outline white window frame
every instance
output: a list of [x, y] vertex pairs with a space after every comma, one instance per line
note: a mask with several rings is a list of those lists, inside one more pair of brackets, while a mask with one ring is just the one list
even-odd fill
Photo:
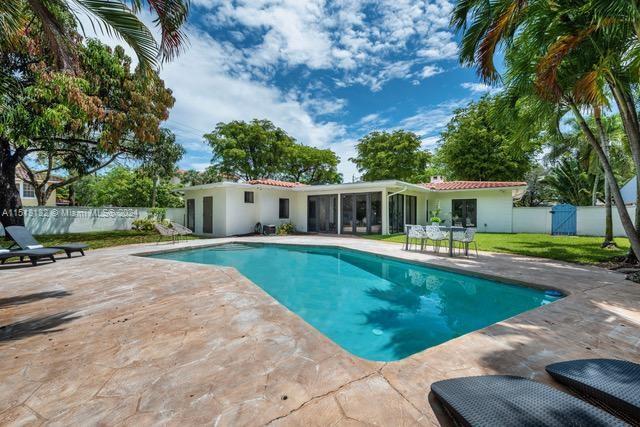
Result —
[[[21, 181], [21, 192], [22, 198], [27, 199], [36, 199], [35, 188], [30, 184], [23, 181]], [[28, 196], [26, 193], [26, 186], [30, 186], [33, 191], [33, 196]]]

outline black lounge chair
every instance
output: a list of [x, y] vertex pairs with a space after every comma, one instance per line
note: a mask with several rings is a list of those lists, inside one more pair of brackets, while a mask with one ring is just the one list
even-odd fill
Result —
[[458, 424], [465, 426], [499, 427], [504, 426], [583, 426], [587, 427], [610, 426], [623, 426], [627, 424], [612, 415], [577, 398], [547, 385], [516, 376], [480, 376], [476, 377], [466, 377], [439, 381], [432, 384], [431, 390]]
[[19, 257], [21, 262], [27, 257], [31, 262], [33, 266], [37, 265], [38, 261], [44, 258], [49, 259], [53, 262], [56, 262], [54, 255], [62, 251], [62, 249], [56, 248], [38, 248], [40, 249], [22, 250], [14, 250], [6, 252], [0, 252], [0, 264], [4, 264], [9, 258]]
[[[14, 242], [18, 246], [23, 250], [29, 250], [42, 248], [42, 246], [24, 226], [8, 226], [4, 230]], [[55, 248], [64, 250], [68, 257], [70, 258], [72, 253], [79, 252], [84, 256], [84, 250], [89, 246], [84, 243], [66, 243], [64, 244], [54, 245], [48, 248]]]
[[629, 361], [609, 359], [584, 359], [551, 364], [546, 367], [546, 371], [557, 381], [567, 386], [586, 399], [595, 403], [633, 423], [640, 426], [640, 365]]

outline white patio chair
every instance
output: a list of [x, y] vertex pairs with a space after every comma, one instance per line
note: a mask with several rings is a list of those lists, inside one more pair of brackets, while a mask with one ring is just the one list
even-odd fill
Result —
[[411, 245], [412, 241], [413, 241], [417, 248], [418, 239], [420, 242], [420, 249], [422, 250], [424, 247], [424, 239], [426, 238], [426, 234], [423, 226], [417, 225], [408, 225], [408, 237], [407, 250], [410, 250]]
[[439, 226], [435, 226], [426, 226], [425, 229], [427, 242], [428, 244], [428, 240], [432, 240], [434, 249], [435, 252], [439, 253], [443, 241], [448, 244], [449, 238], [447, 233], [441, 230]]
[[475, 249], [476, 253], [476, 257], [479, 257], [478, 252], [477, 243], [475, 240], [475, 235], [478, 229], [472, 228], [468, 228], [460, 235], [456, 236], [456, 234], [453, 235], [454, 244], [457, 243], [459, 244], [459, 248], [460, 250], [464, 249], [468, 257], [469, 246], [473, 242]]

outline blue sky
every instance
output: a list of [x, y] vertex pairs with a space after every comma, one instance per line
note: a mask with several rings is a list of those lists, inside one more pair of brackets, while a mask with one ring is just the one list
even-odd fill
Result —
[[445, 0], [335, 0], [192, 0], [192, 9], [187, 30], [189, 44], [182, 55], [161, 69], [161, 75], [174, 93], [176, 104], [167, 123], [188, 151], [180, 167], [202, 169], [210, 163], [211, 151], [202, 141], [202, 134], [212, 130], [219, 121], [269, 119], [304, 144], [333, 149], [341, 158], [340, 170], [348, 182], [358, 172], [348, 158], [353, 155], [356, 141], [370, 131], [403, 128], [416, 132], [423, 138], [425, 147], [434, 148], [438, 135], [456, 108], [484, 94], [489, 88], [479, 82], [473, 70], [462, 68], [457, 59], [459, 37], [448, 27], [452, 2]]

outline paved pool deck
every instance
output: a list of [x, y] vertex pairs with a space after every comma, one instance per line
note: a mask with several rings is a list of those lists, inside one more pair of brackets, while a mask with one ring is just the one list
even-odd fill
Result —
[[[453, 377], [496, 373], [520, 375], [558, 387], [544, 372], [545, 364], [573, 358], [606, 357], [640, 361], [640, 285], [624, 280], [623, 275], [598, 268], [502, 254], [481, 254], [481, 258], [454, 258], [402, 251], [400, 245], [355, 238], [312, 236], [212, 239], [170, 244], [144, 244], [90, 251], [86, 256], [33, 267], [0, 266], [0, 425], [308, 425], [447, 425], [449, 420], [428, 392], [433, 381]], [[284, 307], [234, 269], [131, 256], [136, 253], [215, 244], [230, 241], [248, 241], [335, 245], [563, 290], [570, 295], [561, 300], [439, 345], [397, 362], [371, 362], [352, 356]]]

